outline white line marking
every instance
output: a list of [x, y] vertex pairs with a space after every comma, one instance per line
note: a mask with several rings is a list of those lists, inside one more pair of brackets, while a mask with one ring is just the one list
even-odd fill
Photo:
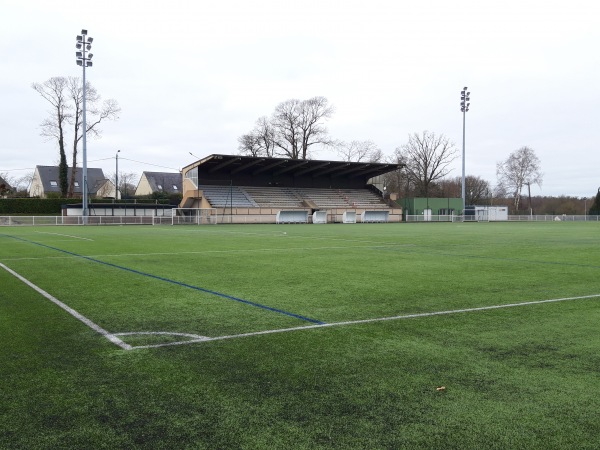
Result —
[[204, 342], [249, 337], [263, 335], [322, 328], [362, 324], [386, 321], [398, 320], [464, 313], [516, 307], [542, 304], [595, 298], [599, 298], [600, 294], [594, 294], [592, 295], [553, 299], [533, 301], [517, 303], [451, 310], [403, 315], [359, 320], [327, 323], [325, 324], [309, 325], [289, 328], [266, 330], [262, 331], [214, 337], [205, 337], [201, 339], [160, 344], [137, 346], [132, 346], [131, 349], [142, 349], [191, 344], [198, 342]]
[[133, 347], [127, 344], [117, 337], [85, 317], [72, 308], [68, 306], [22, 276], [5, 265], [0, 262], [0, 267], [4, 269], [8, 272], [27, 285], [58, 306], [110, 341], [125, 350], [131, 350]]
[[[367, 249], [378, 248], [401, 247], [414, 247], [417, 245], [411, 244], [389, 244], [387, 245], [344, 246], [307, 247], [275, 248], [251, 249], [210, 250], [200, 251], [172, 252], [127, 253], [119, 254], [110, 254], [82, 255], [91, 258], [112, 257], [147, 256], [185, 255], [206, 254], [246, 253], [286, 251], [304, 251], [327, 250], [344, 250]], [[44, 257], [30, 257], [8, 258], [3, 258], [4, 261], [37, 260], [52, 259], [61, 259], [78, 258], [78, 256], [48, 256]]]
[[167, 345], [180, 345], [201, 342], [208, 340], [211, 340], [211, 338], [194, 334], [187, 333], [169, 332], [124, 332], [120, 333], [114, 333], [113, 336], [124, 336], [147, 335], [158, 335], [177, 336], [186, 337], [190, 339], [183, 341], [174, 341], [167, 344], [160, 344], [144, 346], [130, 346], [130, 349], [139, 349], [159, 347]]
[[[195, 343], [248, 337], [329, 327], [344, 326], [379, 322], [464, 313], [533, 305], [586, 299], [599, 298], [600, 294], [533, 301], [480, 307], [411, 314], [359, 320], [336, 322], [279, 329], [264, 330], [262, 331], [212, 337], [201, 336], [196, 334], [168, 332], [133, 332], [111, 333], [104, 329], [20, 275], [0, 262], [0, 267], [8, 272], [98, 333], [124, 350], [158, 348], [167, 346], [184, 345]], [[171, 335], [189, 337], [190, 340], [159, 344], [136, 346], [128, 345], [116, 336], [127, 336], [128, 335]]]
[[200, 336], [199, 334], [183, 333], [174, 333], [170, 331], [128, 331], [124, 333], [113, 333], [113, 336], [134, 336], [137, 334], [152, 335], [157, 334], [155, 335], [174, 336], [181, 336], [188, 337], [194, 339], [211, 339], [205, 336]]
[[195, 334], [186, 333], [172, 332], [153, 332], [143, 331], [141, 332], [129, 332], [113, 333], [114, 336], [123, 336], [146, 335], [167, 335], [187, 337], [197, 340], [204, 340], [211, 339], [208, 337]]
[[47, 232], [35, 231], [37, 233], [42, 234], [57, 235], [55, 236], [67, 237], [71, 238], [84, 240], [93, 241], [93, 239], [86, 238], [77, 236], [64, 234]]

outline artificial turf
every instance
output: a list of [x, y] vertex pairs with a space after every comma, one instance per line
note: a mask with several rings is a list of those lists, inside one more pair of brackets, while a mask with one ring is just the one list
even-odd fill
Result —
[[[396, 224], [248, 226], [8, 227], [0, 229], [0, 262], [110, 332], [173, 332], [215, 337], [291, 328], [295, 331], [133, 350], [118, 347], [0, 268], [0, 449], [111, 448], [598, 448], [600, 401], [595, 391], [600, 363], [597, 325], [600, 318], [598, 223], [484, 224]], [[309, 318], [328, 324], [555, 299], [563, 301], [449, 314], [311, 328]], [[141, 334], [122, 336], [132, 347], [171, 343], [180, 337]]]

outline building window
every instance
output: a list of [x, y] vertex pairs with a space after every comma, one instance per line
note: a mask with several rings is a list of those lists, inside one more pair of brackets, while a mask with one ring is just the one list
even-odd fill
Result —
[[163, 188], [161, 184], [158, 184], [157, 186], [159, 190], [162, 190]]
[[50, 182], [50, 186], [55, 187], [59, 186], [58, 185], [57, 181], [51, 180]]
[[173, 189], [176, 190], [178, 190], [178, 187], [175, 185], [173, 185]]
[[79, 182], [77, 181], [75, 181], [74, 184], [75, 187], [79, 187]]

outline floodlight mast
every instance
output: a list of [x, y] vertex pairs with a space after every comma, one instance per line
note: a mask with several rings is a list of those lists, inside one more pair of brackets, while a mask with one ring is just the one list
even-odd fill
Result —
[[464, 218], [466, 203], [465, 174], [465, 126], [466, 112], [468, 112], [470, 104], [470, 92], [467, 91], [468, 87], [464, 87], [464, 88], [461, 92], [461, 110], [463, 114], [463, 131], [462, 154], [462, 173], [461, 194], [463, 210], [462, 214]]
[[87, 146], [86, 137], [87, 133], [86, 110], [86, 67], [91, 67], [93, 54], [89, 53], [86, 56], [86, 51], [91, 50], [91, 45], [93, 38], [87, 36], [87, 30], [82, 29], [81, 34], [76, 36], [76, 48], [81, 51], [76, 51], [77, 65], [82, 66], [83, 71], [82, 102], [82, 124], [83, 128], [82, 133], [82, 161], [82, 199], [83, 197], [82, 206], [83, 223], [87, 225], [87, 216], [89, 215], [88, 200], [88, 188], [87, 165]]

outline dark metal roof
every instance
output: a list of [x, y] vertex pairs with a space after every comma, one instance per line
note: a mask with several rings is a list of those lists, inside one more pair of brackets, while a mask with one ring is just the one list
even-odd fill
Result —
[[334, 178], [339, 177], [364, 179], [365, 183], [369, 179], [395, 170], [399, 167], [397, 164], [383, 163], [331, 161], [323, 160], [298, 160], [283, 158], [251, 157], [252, 156], [214, 154], [181, 169], [184, 175], [189, 170], [197, 166], [202, 172], [216, 175], [220, 173], [230, 175], [245, 176], [269, 175], [276, 176], [283, 175], [297, 177], [310, 177], [314, 178], [323, 177]]
[[142, 177], [145, 176], [153, 192], [166, 191], [174, 191], [173, 186], [177, 186], [177, 192], [181, 192], [182, 188], [182, 178], [181, 173], [163, 172], [148, 172], [146, 171], [142, 173]]
[[3, 189], [9, 190], [12, 189], [9, 183], [0, 176], [0, 188]]
[[[36, 168], [45, 193], [52, 192], [60, 192], [59, 179], [59, 167], [55, 166], [38, 166]], [[102, 169], [98, 168], [87, 168], [87, 176], [89, 188], [90, 191], [97, 191], [107, 180], [104, 175]], [[76, 167], [75, 180], [80, 184], [82, 177], [82, 168]], [[82, 194], [82, 186], [74, 186], [74, 194]], [[70, 166], [68, 169], [67, 179], [70, 180], [72, 169]], [[56, 186], [51, 185], [51, 181], [56, 181]]]

